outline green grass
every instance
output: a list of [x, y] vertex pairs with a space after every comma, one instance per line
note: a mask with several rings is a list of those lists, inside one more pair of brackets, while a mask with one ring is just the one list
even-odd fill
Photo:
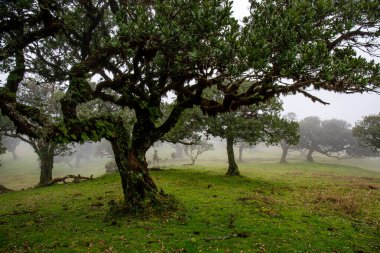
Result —
[[170, 166], [165, 170], [152, 173], [157, 185], [167, 193], [174, 194], [181, 203], [181, 209], [173, 214], [142, 219], [124, 217], [113, 220], [105, 220], [109, 199], [118, 200], [122, 198], [121, 188], [118, 175], [109, 175], [78, 184], [59, 185], [46, 188], [33, 189], [0, 195], [0, 252], [380, 252], [380, 173], [363, 170], [359, 168], [339, 165], [297, 162], [281, 165], [273, 162], [251, 163], [239, 164], [243, 177], [224, 177], [225, 165], [179, 166]]

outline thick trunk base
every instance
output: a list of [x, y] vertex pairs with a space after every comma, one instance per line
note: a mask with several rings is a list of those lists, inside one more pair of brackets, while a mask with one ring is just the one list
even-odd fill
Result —
[[237, 166], [229, 166], [228, 171], [226, 173], [227, 176], [240, 176], [240, 174], [239, 170]]
[[116, 142], [111, 142], [113, 146], [113, 150], [115, 155], [115, 160], [120, 175], [124, 197], [124, 200], [120, 202], [114, 201], [109, 202], [109, 217], [130, 215], [145, 217], [150, 214], [158, 214], [170, 212], [177, 209], [178, 203], [174, 198], [166, 194], [161, 190], [160, 192], [151, 177], [149, 176], [148, 165], [145, 158], [145, 153], [131, 148], [128, 149]]
[[41, 160], [40, 171], [40, 180], [38, 185], [39, 187], [43, 186], [47, 186], [53, 179], [52, 175], [53, 167], [53, 158], [45, 160]]
[[240, 173], [238, 169], [238, 167], [235, 161], [233, 146], [234, 142], [233, 138], [227, 138], [227, 153], [229, 166], [226, 175], [231, 176], [236, 176], [240, 175]]
[[180, 207], [178, 200], [172, 195], [167, 195], [161, 191], [156, 194], [152, 194], [144, 198], [144, 200], [140, 199], [126, 200], [118, 202], [114, 200], [108, 201], [109, 208], [106, 219], [113, 219], [118, 217], [129, 216], [145, 218], [151, 216], [156, 216], [167, 215], [178, 210]]

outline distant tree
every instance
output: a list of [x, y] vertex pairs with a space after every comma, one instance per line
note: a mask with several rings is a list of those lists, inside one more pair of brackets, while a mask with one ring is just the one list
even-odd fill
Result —
[[[287, 162], [286, 158], [288, 153], [292, 146], [297, 144], [299, 140], [299, 135], [297, 134], [290, 135], [286, 134], [282, 134], [280, 135], [282, 139], [280, 142], [280, 145], [282, 149], [282, 155], [280, 161], [280, 163], [287, 163]], [[285, 119], [295, 123], [293, 124], [288, 126], [292, 128], [288, 130], [284, 129], [284, 131], [297, 131], [298, 133], [298, 122], [296, 125], [296, 114], [292, 112], [285, 115]]]
[[246, 106], [239, 109], [233, 112], [219, 114], [213, 117], [208, 117], [206, 121], [207, 129], [207, 133], [225, 139], [227, 143], [228, 168], [227, 175], [240, 175], [235, 159], [233, 146], [239, 142], [245, 142], [253, 145], [262, 142], [268, 144], [272, 144], [280, 142], [284, 138], [296, 138], [297, 134], [297, 124], [279, 116], [282, 109], [282, 105], [279, 100], [274, 99], [269, 102], [258, 105]]
[[85, 142], [85, 143], [77, 145], [74, 146], [75, 152], [75, 167], [80, 167], [80, 162], [83, 160], [89, 161], [92, 156], [93, 156], [94, 148], [93, 143]]
[[307, 150], [306, 160], [310, 162], [314, 161], [312, 155], [315, 151], [319, 150], [319, 146], [321, 135], [322, 135], [321, 122], [320, 118], [316, 116], [311, 116], [305, 118], [299, 122], [299, 126], [300, 138], [297, 146], [298, 148]]
[[252, 144], [244, 142], [245, 141], [241, 141], [237, 143], [238, 149], [238, 160], [239, 162], [243, 162], [243, 150], [249, 148], [253, 146]]
[[[235, 110], [242, 106], [257, 105], [277, 96], [300, 93], [315, 101], [324, 102], [307, 91], [311, 88], [347, 93], [371, 91], [378, 91], [380, 66], [372, 61], [358, 55], [356, 48], [373, 54], [379, 47], [379, 30], [380, 17], [378, 0], [336, 1], [296, 1], [274, 0], [250, 1], [250, 14], [240, 23], [232, 16], [232, 0], [181, 1], [173, 0], [151, 1], [67, 1], [29, 0], [25, 1], [1, 1], [0, 16], [0, 71], [9, 74], [4, 85], [0, 87], [0, 110], [14, 122], [18, 132], [35, 138], [52, 139], [62, 142], [74, 142], [97, 141], [104, 137], [111, 142], [122, 183], [125, 205], [134, 209], [150, 203], [157, 203], [166, 197], [160, 192], [149, 174], [145, 155], [148, 149], [175, 126], [182, 112], [194, 106], [199, 106], [203, 113], [212, 115]], [[19, 86], [30, 76], [38, 77], [47, 82], [60, 84], [64, 95], [60, 102], [63, 113], [63, 120], [52, 123], [34, 106], [22, 102], [19, 98]], [[78, 115], [78, 106], [97, 99], [111, 103], [122, 111], [126, 108], [133, 110], [136, 116], [131, 130], [121, 113], [95, 114], [85, 118]], [[212, 86], [224, 94], [222, 100], [218, 101], [204, 97], [204, 91]], [[162, 103], [171, 93], [174, 97], [172, 110], [168, 116], [162, 114]], [[250, 84], [244, 89], [240, 89], [243, 83]], [[95, 85], [90, 83], [96, 79]]]
[[[16, 129], [11, 121], [5, 117], [0, 125], [0, 131], [9, 138], [21, 140], [29, 144], [37, 155], [40, 163], [40, 177], [38, 185], [41, 186], [47, 185], [53, 178], [52, 174], [54, 165], [54, 157], [71, 154], [74, 152], [69, 145], [59, 143], [49, 138], [45, 137], [43, 130], [40, 132], [40, 136], [36, 138], [32, 136], [24, 135], [16, 131]], [[31, 79], [21, 85], [19, 89], [19, 99], [25, 104], [36, 107], [39, 111], [44, 113], [45, 120], [50, 121], [52, 125], [57, 119], [61, 113], [59, 103], [60, 95], [62, 94], [56, 85], [49, 83], [39, 83], [35, 80], [31, 80]]]
[[184, 147], [184, 151], [187, 156], [191, 159], [191, 165], [194, 165], [197, 158], [199, 158], [199, 156], [205, 152], [213, 149], [213, 144], [207, 142], [207, 140], [202, 140], [196, 144], [185, 145]]
[[96, 143], [96, 146], [94, 151], [94, 155], [98, 157], [101, 157], [114, 158], [114, 156], [111, 144], [110, 142], [104, 139], [103, 138], [100, 142]]
[[14, 160], [18, 160], [20, 158], [17, 155], [16, 151], [16, 147], [18, 146], [21, 141], [19, 138], [7, 137], [6, 135], [2, 140], [2, 144], [6, 147], [7, 151], [11, 152]]
[[[11, 128], [13, 125], [11, 121], [6, 117], [1, 114], [1, 111], [0, 113], [0, 154], [4, 154], [8, 149], [7, 145], [5, 145], [10, 143], [8, 142], [7, 141], [7, 136], [4, 136], [4, 134], [8, 132], [9, 128]], [[16, 156], [17, 158], [17, 155]], [[15, 159], [15, 156], [14, 157]]]
[[307, 117], [299, 122], [300, 128], [300, 140], [297, 146], [302, 149], [306, 149], [307, 151], [306, 160], [312, 162], [314, 161], [312, 154], [316, 152], [332, 157], [335, 157], [340, 159], [345, 158], [369, 156], [377, 155], [367, 149], [359, 148], [357, 139], [353, 136], [350, 124], [343, 120], [333, 119], [321, 121], [318, 117], [314, 116]]
[[357, 122], [356, 123], [354, 128], [353, 129], [353, 134], [359, 139], [360, 145], [361, 145], [365, 147], [369, 147], [376, 151], [376, 150], [380, 150], [380, 113], [372, 115], [364, 116], [362, 120]]
[[[6, 152], [6, 148], [2, 143], [2, 138], [3, 138], [0, 132], [0, 155], [5, 153]], [[1, 167], [1, 162], [0, 165]]]
[[179, 143], [176, 143], [175, 146], [175, 158], [180, 159], [184, 157], [184, 149], [183, 144]]

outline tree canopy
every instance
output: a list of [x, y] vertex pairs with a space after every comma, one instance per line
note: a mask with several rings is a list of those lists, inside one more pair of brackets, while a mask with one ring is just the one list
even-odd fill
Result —
[[[373, 0], [343, 1], [296, 1], [274, 0], [251, 1], [250, 14], [241, 25], [232, 15], [232, 0], [204, 0], [122, 1], [117, 0], [81, 1], [20, 0], [1, 2], [0, 15], [0, 72], [9, 73], [4, 85], [0, 89], [0, 110], [13, 121], [18, 132], [33, 137], [44, 137], [63, 142], [108, 139], [111, 143], [121, 177], [126, 206], [139, 207], [146, 198], [162, 199], [148, 173], [145, 153], [150, 146], [173, 128], [184, 109], [199, 106], [203, 113], [212, 115], [235, 110], [240, 107], [265, 102], [276, 96], [300, 93], [313, 100], [324, 102], [307, 92], [311, 88], [347, 93], [371, 91], [379, 92], [379, 65], [357, 54], [356, 49], [372, 53], [379, 48], [380, 2]], [[62, 117], [52, 122], [35, 106], [23, 102], [18, 98], [20, 88], [30, 77], [41, 83], [57, 83], [64, 94], [60, 102]], [[122, 113], [95, 114], [84, 117], [77, 112], [78, 106], [98, 100], [112, 104], [121, 111], [128, 107], [135, 116], [132, 127]], [[212, 86], [224, 95], [220, 101], [204, 96], [204, 91]], [[162, 101], [173, 95], [171, 111], [168, 115], [162, 113]], [[250, 84], [242, 89], [243, 82]]]
[[370, 115], [366, 116], [360, 121], [356, 122], [355, 126], [353, 129], [353, 133], [359, 140], [361, 145], [366, 146], [364, 147], [369, 147], [375, 150], [380, 150], [380, 113], [378, 114]]
[[302, 149], [306, 149], [308, 152], [306, 157], [307, 161], [313, 161], [312, 153], [317, 152], [325, 155], [338, 158], [344, 158], [376, 156], [377, 154], [366, 148], [360, 147], [357, 139], [353, 135], [350, 124], [346, 121], [337, 119], [321, 120], [315, 116], [311, 116], [305, 118], [299, 122], [300, 128], [300, 140], [297, 147]]

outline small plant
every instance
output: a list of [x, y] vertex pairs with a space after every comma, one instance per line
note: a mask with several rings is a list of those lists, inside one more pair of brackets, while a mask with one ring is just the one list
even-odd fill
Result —
[[108, 174], [117, 172], [117, 166], [115, 161], [113, 160], [108, 161], [105, 165], [106, 173]]

